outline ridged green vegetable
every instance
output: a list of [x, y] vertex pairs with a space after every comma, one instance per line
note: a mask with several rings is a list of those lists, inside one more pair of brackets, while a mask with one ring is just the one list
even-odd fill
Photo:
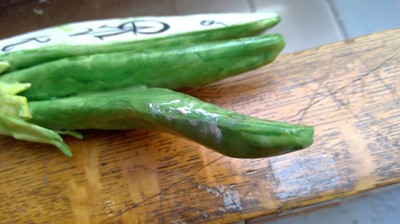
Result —
[[285, 45], [282, 35], [276, 34], [266, 35], [223, 41], [218, 41], [183, 47], [174, 47], [156, 51], [136, 52], [121, 52], [105, 54], [98, 54], [57, 60], [6, 74], [0, 77], [0, 82], [11, 83], [30, 83], [32, 87], [20, 94], [25, 96], [30, 100], [41, 100], [69, 96], [84, 92], [110, 90], [124, 87], [141, 85], [174, 89], [208, 84], [250, 70], [257, 68], [274, 60]]
[[[64, 45], [48, 46], [35, 49], [24, 50], [7, 53], [0, 55], [0, 60], [8, 64], [3, 71], [9, 72], [34, 66], [56, 60], [64, 58], [88, 55], [104, 53], [112, 53], [124, 51], [137, 51], [158, 49], [162, 49], [175, 46], [180, 46], [196, 44], [213, 41], [222, 40], [226, 40], [236, 38], [254, 36], [274, 26], [281, 21], [278, 15], [271, 14], [267, 18], [245, 23], [224, 27], [220, 27], [211, 29], [181, 33], [154, 38], [139, 40], [106, 43], [102, 44], [82, 45]], [[2, 73], [2, 69], [0, 69], [0, 74]]]
[[172, 133], [192, 140], [228, 156], [240, 158], [256, 158], [276, 155], [307, 147], [313, 143], [313, 127], [264, 120], [240, 114], [206, 103], [187, 95], [169, 90], [187, 87], [204, 85], [266, 65], [276, 58], [284, 46], [283, 36], [276, 34], [251, 36], [279, 22], [279, 17], [272, 17], [267, 19], [231, 27], [175, 35], [140, 41], [125, 42], [101, 45], [59, 46], [16, 52], [0, 56], [0, 73], [5, 72], [0, 78], [0, 134], [12, 136], [17, 139], [56, 145], [67, 157], [73, 155], [59, 134], [69, 134], [79, 138], [83, 137], [75, 130], [88, 129], [101, 129], [122, 130], [140, 128]]
[[170, 133], [181, 136], [199, 143], [227, 156], [241, 158], [257, 158], [276, 155], [306, 147], [312, 144], [313, 138], [313, 131], [312, 127], [258, 119], [220, 108], [212, 104], [206, 103], [188, 95], [161, 88], [148, 88], [144, 87], [96, 94], [88, 94], [54, 100], [30, 102], [29, 106], [32, 112], [32, 118], [28, 121], [34, 124], [51, 129], [60, 130], [94, 129], [121, 130], [140, 128]]

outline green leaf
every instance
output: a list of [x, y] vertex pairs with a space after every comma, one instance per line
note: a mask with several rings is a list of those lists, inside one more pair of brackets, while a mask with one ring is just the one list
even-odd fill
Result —
[[18, 83], [11, 84], [5, 83], [0, 83], [0, 134], [14, 137], [16, 139], [48, 144], [54, 145], [62, 151], [67, 157], [72, 157], [72, 153], [61, 137], [54, 131], [30, 123], [26, 120], [32, 118], [31, 112], [28, 105], [28, 101], [26, 97], [14, 95], [29, 88], [30, 84]]
[[4, 73], [10, 66], [10, 64], [6, 61], [0, 61], [0, 74]]
[[19, 93], [29, 88], [32, 85], [29, 83], [4, 83], [0, 82], [0, 95], [14, 95]]
[[63, 141], [61, 137], [55, 132], [51, 130], [35, 125], [31, 124], [27, 122], [21, 118], [13, 116], [9, 116], [3, 113], [0, 113], [0, 134], [7, 135], [14, 137], [15, 139], [28, 141], [49, 144], [53, 145], [60, 149], [67, 157], [72, 157], [72, 153], [68, 147]]

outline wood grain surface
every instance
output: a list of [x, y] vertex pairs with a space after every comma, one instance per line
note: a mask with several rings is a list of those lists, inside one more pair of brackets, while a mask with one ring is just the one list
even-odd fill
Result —
[[273, 214], [348, 196], [379, 187], [400, 182], [400, 30], [392, 30], [293, 54], [280, 56], [274, 63], [254, 71], [201, 88], [182, 90], [203, 100], [233, 110], [261, 118], [315, 125], [315, 143], [307, 149], [276, 157], [261, 159], [235, 159], [226, 157], [193, 143], [171, 135], [140, 130], [126, 131], [87, 131], [84, 140], [65, 138], [75, 155], [72, 159], [67, 158], [51, 146], [17, 141], [7, 137], [0, 137], [0, 223], [212, 223], [227, 223], [269, 214]]

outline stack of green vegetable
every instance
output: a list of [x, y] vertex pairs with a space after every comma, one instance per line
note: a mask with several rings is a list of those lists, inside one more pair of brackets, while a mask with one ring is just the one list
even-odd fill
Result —
[[67, 157], [73, 155], [59, 134], [70, 134], [77, 137], [81, 137], [76, 130], [89, 129], [100, 129], [119, 130], [142, 128], [171, 133], [184, 137], [211, 148], [227, 156], [243, 158], [255, 158], [271, 156], [306, 147], [312, 144], [314, 131], [312, 127], [258, 119], [223, 109], [185, 94], [172, 91], [180, 88], [204, 85], [260, 67], [273, 61], [284, 47], [284, 40], [280, 34], [257, 35], [278, 23], [281, 19], [277, 16], [270, 18], [233, 26], [173, 35], [138, 41], [130, 41], [98, 45], [75, 46], [54, 46], [14, 52], [0, 55], [0, 95], [0, 134], [12, 136], [17, 139], [56, 145]]

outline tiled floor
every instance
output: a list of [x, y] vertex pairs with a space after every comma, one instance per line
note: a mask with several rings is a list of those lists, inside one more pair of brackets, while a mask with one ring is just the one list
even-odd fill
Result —
[[343, 199], [340, 201], [334, 201], [331, 206], [326, 205], [323, 207], [315, 207], [291, 214], [287, 214], [280, 217], [262, 217], [242, 222], [248, 224], [321, 224], [319, 223], [327, 224], [395, 224], [399, 223], [400, 217], [400, 185], [394, 185], [359, 195], [352, 198]]
[[337, 23], [342, 27], [342, 31], [345, 38], [351, 38], [371, 33], [400, 27], [400, 0], [385, 0], [381, 1], [377, 0], [328, 0], [327, 2], [330, 4], [334, 12]]
[[[400, 0], [263, 0], [154, 0], [150, 1], [132, 0], [117, 0], [85, 1], [71, 0], [67, 1], [47, 0], [32, 1], [28, 0], [14, 0], [8, 2], [0, 1], [0, 26], [3, 32], [0, 37], [5, 37], [19, 31], [19, 27], [27, 27], [36, 28], [69, 22], [69, 15], [76, 14], [74, 18], [78, 20], [129, 16], [156, 15], [173, 15], [203, 13], [240, 12], [278, 12], [282, 18], [282, 22], [269, 32], [279, 32], [285, 36], [287, 44], [283, 53], [295, 52], [333, 42], [394, 28], [400, 28]], [[372, 193], [367, 196], [346, 200], [335, 207], [316, 210], [277, 219], [262, 218], [245, 222], [253, 224], [260, 223], [287, 224], [324, 223], [331, 224], [335, 223], [348, 224], [362, 223], [371, 224], [383, 224], [400, 223], [400, 186], [394, 186], [381, 191]], [[79, 5], [80, 10], [76, 11], [77, 7], [69, 7], [75, 4]], [[3, 21], [14, 21], [12, 25]], [[10, 6], [13, 3], [21, 5]], [[21, 6], [22, 2], [28, 6]], [[21, 20], [21, 14], [25, 17]]]
[[320, 0], [267, 0], [252, 0], [250, 2], [256, 12], [277, 12], [282, 18], [282, 22], [275, 27], [271, 32], [277, 32], [282, 34], [285, 38], [286, 42], [286, 46], [283, 53], [297, 51], [337, 41], [342, 40], [343, 36], [340, 32], [339, 28], [332, 12], [325, 2]]

